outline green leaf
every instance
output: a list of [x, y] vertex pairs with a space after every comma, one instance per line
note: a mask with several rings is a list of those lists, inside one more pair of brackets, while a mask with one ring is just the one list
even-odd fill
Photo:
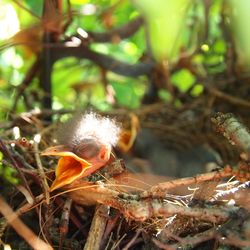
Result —
[[216, 53], [220, 54], [224, 54], [226, 53], [226, 49], [227, 49], [225, 41], [221, 39], [220, 39], [216, 41], [213, 46], [213, 51]]
[[155, 59], [159, 61], [166, 59], [170, 61], [175, 60], [178, 54], [182, 44], [182, 40], [181, 38], [184, 30], [183, 28], [187, 23], [187, 14], [188, 10], [191, 5], [192, 0], [157, 0], [153, 1], [143, 0], [135, 0], [134, 4], [143, 15], [145, 17], [149, 33], [149, 37], [151, 49]]
[[15, 177], [16, 172], [15, 168], [14, 170], [11, 166], [4, 166], [2, 161], [3, 159], [3, 154], [0, 150], [0, 176], [2, 176], [2, 178], [8, 182], [10, 182], [12, 184], [17, 184], [19, 183], [19, 179]]
[[195, 77], [189, 70], [185, 69], [182, 69], [178, 71], [171, 76], [171, 81], [180, 91], [185, 92], [195, 83], [196, 79]]
[[162, 90], [159, 90], [158, 95], [160, 99], [168, 103], [169, 102], [173, 99], [172, 98], [171, 94], [169, 93], [170, 92], [164, 89], [160, 89]]
[[197, 84], [192, 88], [191, 93], [191, 94], [193, 97], [197, 97], [202, 93], [204, 89], [203, 85], [199, 84]]

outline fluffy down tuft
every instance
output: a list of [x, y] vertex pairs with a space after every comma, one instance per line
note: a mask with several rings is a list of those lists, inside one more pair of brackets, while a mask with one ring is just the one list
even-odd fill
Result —
[[79, 116], [77, 122], [72, 135], [72, 139], [71, 143], [76, 145], [79, 142], [85, 139], [96, 139], [98, 142], [111, 145], [111, 146], [115, 146], [118, 141], [120, 132], [120, 127], [115, 120], [110, 118], [101, 116], [93, 112], [92, 112]]

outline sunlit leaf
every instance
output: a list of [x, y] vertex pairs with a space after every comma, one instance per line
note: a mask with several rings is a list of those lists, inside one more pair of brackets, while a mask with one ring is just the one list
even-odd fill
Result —
[[186, 23], [187, 13], [190, 6], [191, 6], [192, 0], [168, 0], [170, 1], [162, 0], [149, 1], [145, 0], [133, 0], [134, 4], [138, 7], [139, 11], [144, 15], [148, 27], [150, 44], [153, 54], [156, 60], [160, 61], [166, 59], [173, 61], [177, 56], [179, 52], [182, 42], [181, 37], [184, 27]]
[[197, 84], [192, 88], [191, 93], [191, 94], [193, 97], [197, 97], [198, 96], [203, 92], [204, 88], [201, 84]]
[[242, 0], [229, 0], [228, 3], [231, 8], [231, 11], [229, 12], [229, 16], [231, 20], [231, 25], [234, 32], [235, 36], [234, 36], [237, 47], [237, 51], [243, 64], [245, 64], [245, 66], [249, 66], [250, 64], [250, 46], [249, 48], [250, 40], [250, 31], [248, 25], [250, 21], [250, 1]]
[[171, 76], [171, 81], [180, 91], [185, 92], [194, 84], [196, 80], [194, 75], [189, 71], [187, 69], [183, 69], [178, 71]]

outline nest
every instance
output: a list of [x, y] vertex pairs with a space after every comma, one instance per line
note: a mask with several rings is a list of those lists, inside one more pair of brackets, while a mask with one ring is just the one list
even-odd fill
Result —
[[[131, 182], [125, 182], [133, 177], [128, 174], [121, 180], [116, 177], [123, 173], [127, 163], [126, 158], [127, 154], [117, 151], [118, 156], [125, 158], [125, 162], [119, 160], [84, 179], [82, 183], [68, 187], [64, 192], [50, 194], [48, 187], [54, 178], [54, 169], [57, 159], [51, 158], [40, 158], [39, 153], [53, 143], [53, 139], [58, 127], [58, 122], [49, 123], [43, 119], [43, 112], [37, 114], [27, 113], [14, 118], [11, 124], [7, 124], [2, 134], [1, 147], [4, 157], [3, 162], [5, 166], [10, 165], [16, 169], [14, 176], [19, 176], [19, 183], [16, 188], [5, 179], [2, 188], [1, 206], [6, 205], [5, 198], [15, 212], [10, 213], [22, 218], [25, 225], [31, 228], [34, 235], [42, 235], [43, 243], [59, 249], [89, 249], [144, 249], [146, 245], [151, 249], [172, 249], [201, 246], [221, 245], [241, 247], [249, 246], [249, 201], [247, 193], [249, 186], [249, 161], [247, 157], [239, 159], [240, 152], [245, 151], [240, 147], [231, 145], [228, 140], [214, 130], [211, 120], [214, 109], [213, 105], [206, 107], [211, 97], [203, 97], [199, 98], [190, 105], [179, 108], [160, 103], [145, 106], [133, 112], [139, 121], [138, 138], [144, 129], [149, 130], [160, 142], [165, 148], [182, 153], [197, 146], [206, 144], [218, 153], [224, 168], [217, 169], [213, 172], [203, 173], [197, 176], [167, 181], [160, 184], [149, 184], [149, 189], [135, 188], [127, 189]], [[11, 222], [6, 214], [1, 220], [0, 234], [3, 243], [12, 242], [15, 249], [21, 243], [16, 237], [16, 232], [25, 238]], [[126, 110], [115, 110], [104, 115], [114, 117], [127, 129], [131, 129], [131, 113]], [[79, 196], [84, 189], [98, 205], [86, 206]], [[20, 127], [20, 138], [13, 139], [13, 127]], [[199, 191], [188, 191], [189, 185], [199, 187]], [[133, 147], [130, 152], [130, 157], [136, 157]], [[30, 249], [26, 242], [22, 242], [24, 249]], [[41, 135], [41, 140], [37, 140], [36, 134]], [[8, 222], [17, 230], [10, 229]], [[243, 112], [241, 118], [244, 122], [245, 117]], [[233, 199], [234, 205], [228, 202]], [[80, 193], [74, 192], [80, 188]], [[224, 167], [227, 163], [231, 166]]]

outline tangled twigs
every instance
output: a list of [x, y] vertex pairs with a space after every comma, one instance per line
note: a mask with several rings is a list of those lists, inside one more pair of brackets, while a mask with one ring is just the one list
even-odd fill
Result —
[[95, 199], [96, 202], [115, 208], [122, 212], [127, 219], [131, 219], [137, 221], [144, 221], [151, 218], [160, 217], [169, 217], [176, 214], [200, 218], [201, 220], [205, 220], [216, 223], [221, 223], [228, 219], [230, 214], [235, 209], [231, 208], [230, 209], [224, 208], [218, 209], [207, 207], [209, 208], [193, 208], [182, 205], [179, 201], [174, 203], [173, 198], [170, 202], [167, 198], [155, 198], [151, 196], [141, 198], [140, 195], [133, 194], [129, 194], [115, 190], [111, 187], [102, 183], [97, 185], [90, 184], [83, 186], [82, 184], [69, 190], [71, 198], [77, 203], [86, 204], [86, 201], [90, 202], [90, 198]]
[[230, 234], [226, 237], [219, 232], [217, 228], [211, 228], [211, 229], [193, 236], [188, 236], [184, 238], [181, 238], [180, 242], [169, 245], [161, 243], [161, 242], [156, 239], [152, 239], [152, 240], [157, 246], [161, 247], [161, 249], [172, 250], [181, 249], [179, 248], [185, 249], [189, 247], [194, 247], [203, 242], [214, 239], [223, 244], [228, 244], [237, 247], [248, 247], [250, 246], [250, 242], [247, 240], [241, 239], [234, 235]]
[[215, 123], [217, 127], [217, 130], [223, 134], [231, 143], [232, 144], [237, 146], [241, 149], [245, 151], [249, 156], [250, 154], [250, 135], [246, 127], [237, 120], [233, 115], [229, 113], [225, 114], [219, 112], [211, 119], [213, 123]]

